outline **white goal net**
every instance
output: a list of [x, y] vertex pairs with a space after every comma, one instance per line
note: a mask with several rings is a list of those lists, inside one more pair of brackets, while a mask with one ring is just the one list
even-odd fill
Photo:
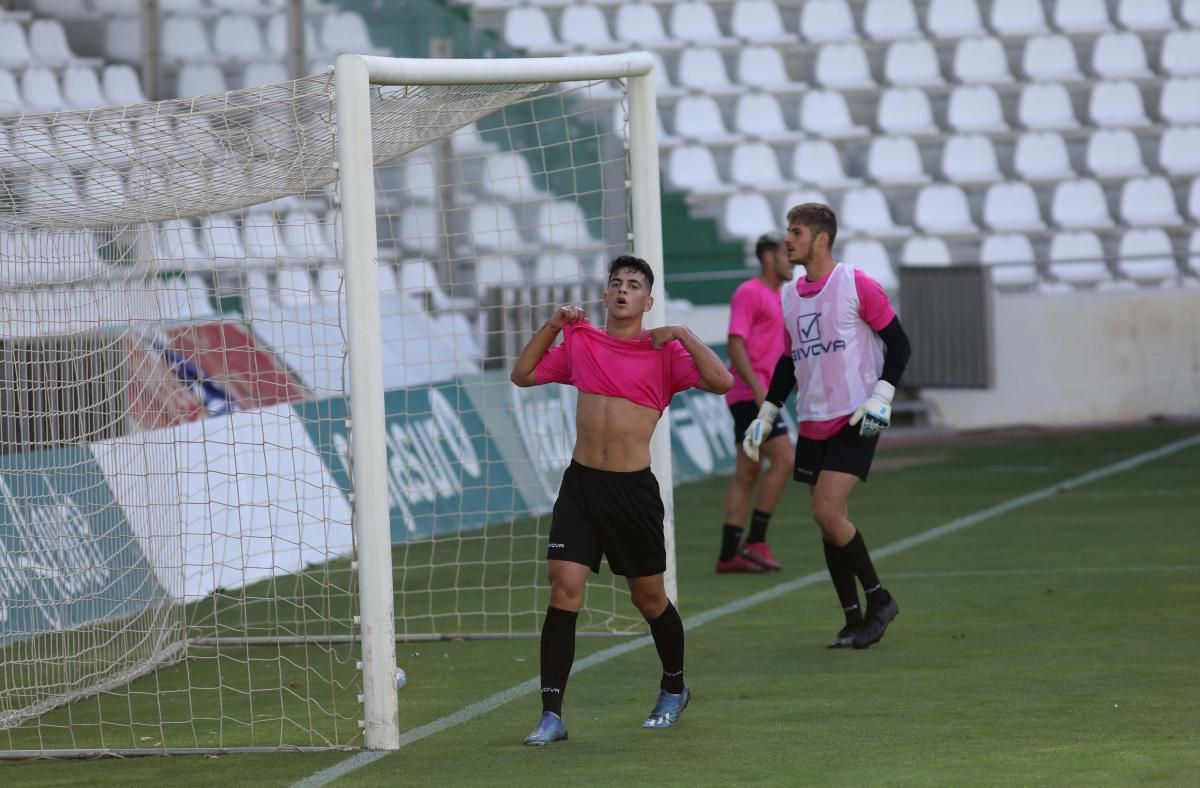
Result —
[[[395, 636], [399, 640], [533, 636], [547, 604], [544, 556], [549, 511], [574, 438], [573, 398], [567, 389], [518, 390], [507, 381], [514, 354], [559, 302], [583, 302], [599, 324], [605, 260], [631, 249], [627, 88], [623, 81], [371, 84], [370, 100], [377, 256], [367, 290], [379, 303], [383, 421], [363, 424], [351, 388], [356, 309], [347, 292], [343, 207], [347, 189], [371, 189], [371, 183], [340, 181], [336, 79], [329, 74], [216, 96], [53, 115], [0, 118], [0, 741], [0, 755], [165, 750], [371, 746], [372, 688], [361, 667], [360, 518], [353, 449], [368, 431], [386, 447], [386, 544], [391, 544]], [[630, 633], [641, 625], [623, 585], [606, 573], [593, 582], [580, 622], [583, 633]]]

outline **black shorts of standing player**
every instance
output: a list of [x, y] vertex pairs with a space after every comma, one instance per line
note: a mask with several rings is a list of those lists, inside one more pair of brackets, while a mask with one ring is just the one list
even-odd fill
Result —
[[801, 436], [797, 438], [793, 476], [795, 481], [815, 485], [822, 469], [853, 474], [863, 481], [867, 479], [879, 437], [864, 438], [860, 435], [858, 426], [846, 425], [840, 432], [825, 440], [815, 440]]
[[650, 576], [663, 573], [667, 567], [664, 534], [664, 509], [657, 481], [649, 468], [631, 472], [618, 472], [595, 469], [572, 461], [565, 472], [554, 508], [547, 552], [547, 560], [564, 560], [588, 566], [594, 572], [599, 573], [601, 555], [606, 556], [613, 574], [626, 577]]
[[[760, 407], [751, 399], [730, 404], [729, 408], [734, 420], [734, 447], [741, 445], [745, 432], [756, 418]], [[777, 414], [771, 432], [763, 441], [764, 444], [780, 435], [788, 435], [788, 430], [781, 414]]]

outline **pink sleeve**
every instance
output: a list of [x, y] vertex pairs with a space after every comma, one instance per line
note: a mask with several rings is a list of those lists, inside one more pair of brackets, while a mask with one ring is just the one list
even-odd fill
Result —
[[856, 267], [854, 271], [856, 288], [859, 300], [859, 315], [874, 331], [878, 332], [887, 326], [896, 317], [896, 313], [880, 284], [875, 280]]
[[739, 336], [744, 339], [749, 337], [757, 304], [751, 290], [745, 287], [739, 287], [734, 293], [731, 300], [730, 320], [728, 331], [728, 336]]
[[549, 383], [570, 383], [571, 377], [570, 358], [566, 350], [566, 343], [564, 342], [551, 348], [538, 363], [534, 371], [535, 380], [538, 385], [543, 385]]
[[680, 342], [673, 340], [668, 346], [670, 354], [670, 376], [669, 381], [670, 391], [672, 395], [684, 390], [697, 387], [701, 381], [700, 372], [694, 360]]

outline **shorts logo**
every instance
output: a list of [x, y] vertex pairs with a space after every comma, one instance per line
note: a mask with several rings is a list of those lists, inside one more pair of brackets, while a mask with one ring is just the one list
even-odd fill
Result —
[[542, 687], [542, 693], [561, 694], [562, 692], [561, 688], [548, 687]]
[[565, 549], [566, 545], [563, 543], [548, 543], [548, 549]]

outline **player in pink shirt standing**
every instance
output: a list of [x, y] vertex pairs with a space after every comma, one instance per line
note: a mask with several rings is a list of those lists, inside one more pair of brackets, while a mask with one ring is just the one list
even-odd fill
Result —
[[[796, 386], [799, 432], [792, 478], [812, 486], [812, 516], [821, 529], [827, 566], [846, 621], [830, 648], [866, 648], [879, 641], [899, 610], [895, 599], [882, 587], [861, 534], [848, 517], [848, 497], [860, 479], [866, 481], [880, 432], [890, 425], [892, 398], [910, 355], [910, 342], [881, 286], [858, 268], [834, 260], [830, 252], [838, 229], [834, 210], [818, 202], [797, 205], [788, 212], [787, 247], [790, 261], [805, 267], [805, 277], [784, 287], [782, 300], [785, 328], [785, 352], [776, 365], [765, 402], [744, 436], [743, 450], [754, 459], [788, 393]], [[865, 618], [859, 606], [856, 577], [868, 598]]]
[[[765, 400], [771, 375], [784, 349], [784, 329], [780, 289], [794, 277], [794, 264], [789, 261], [782, 236], [771, 232], [759, 238], [755, 250], [761, 269], [759, 276], [747, 280], [736, 289], [731, 299], [727, 347], [736, 383], [725, 396], [733, 418], [736, 448]], [[725, 495], [724, 520], [721, 548], [716, 565], [716, 573], [759, 572], [782, 569], [766, 542], [766, 532], [776, 504], [791, 473], [793, 446], [782, 418], [777, 415], [772, 428], [763, 441], [760, 452], [770, 460], [770, 469], [764, 474], [755, 498], [755, 486], [758, 481], [762, 464], [737, 451], [736, 466]], [[750, 531], [743, 546], [741, 542], [743, 526], [749, 513]]]
[[[604, 331], [592, 326], [579, 306], [561, 306], [526, 345], [513, 367], [511, 382], [522, 387], [555, 383], [574, 385], [579, 391], [576, 416], [577, 440], [553, 510], [547, 555], [551, 594], [541, 635], [540, 656], [543, 714], [538, 726], [523, 742], [536, 747], [568, 738], [562, 715], [563, 695], [574, 657], [575, 627], [589, 572], [598, 572], [603, 554], [613, 573], [627, 578], [633, 603], [647, 620], [662, 664], [659, 696], [643, 728], [668, 728], [677, 723], [691, 696], [683, 678], [684, 632], [681, 617], [665, 593], [664, 508], [656, 479], [650, 469], [650, 440], [659, 418], [675, 393], [693, 387], [723, 395], [734, 382], [718, 356], [683, 325], [668, 325], [644, 332], [641, 320], [652, 304], [653, 272], [645, 261], [630, 255], [613, 259], [603, 300], [608, 315]], [[564, 342], [550, 348], [561, 330]]]

